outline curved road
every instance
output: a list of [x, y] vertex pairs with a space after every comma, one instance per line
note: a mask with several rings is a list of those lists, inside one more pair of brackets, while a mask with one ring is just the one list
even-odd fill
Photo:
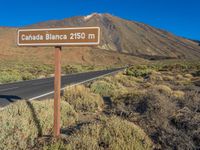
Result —
[[[52, 76], [51, 78], [47, 78], [34, 80], [25, 81], [13, 83], [0, 85], [0, 108], [1, 108], [8, 105], [13, 102], [24, 99], [29, 100], [39, 99], [44, 98], [49, 98], [53, 97], [54, 92], [54, 79]], [[116, 68], [118, 69], [103, 70], [99, 71], [95, 71], [83, 73], [74, 74], [62, 76], [61, 82], [61, 86], [62, 90], [67, 86], [71, 85], [75, 85], [87, 82], [98, 78], [107, 75], [112, 74], [119, 71], [125, 69], [123, 68]]]

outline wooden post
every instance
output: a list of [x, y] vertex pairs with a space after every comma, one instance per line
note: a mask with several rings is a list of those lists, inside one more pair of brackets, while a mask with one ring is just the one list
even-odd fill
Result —
[[60, 117], [61, 119], [60, 110], [60, 96], [61, 80], [61, 46], [56, 46], [55, 49], [55, 69], [54, 86], [54, 137], [58, 138], [59, 136], [60, 138]]

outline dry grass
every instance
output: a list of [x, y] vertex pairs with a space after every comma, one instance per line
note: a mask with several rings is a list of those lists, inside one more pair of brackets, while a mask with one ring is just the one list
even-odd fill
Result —
[[[119, 83], [123, 86], [128, 87], [136, 87], [138, 79], [139, 78], [124, 75], [123, 73], [119, 73], [115, 75], [113, 79], [112, 81], [113, 83], [113, 80], [114, 80]], [[131, 83], [130, 81], [131, 79]]]
[[171, 95], [173, 91], [172, 90], [169, 86], [165, 85], [156, 85], [154, 86], [156, 90], [157, 89], [160, 93], [163, 93], [167, 95]]
[[192, 79], [193, 77], [193, 75], [191, 74], [185, 74], [184, 77], [187, 78]]
[[97, 93], [103, 96], [108, 96], [113, 95], [113, 90], [114, 92], [115, 88], [113, 84], [109, 84], [108, 82], [101, 80], [99, 81], [97, 81], [91, 84], [91, 90], [95, 93]]
[[184, 80], [184, 79], [183, 75], [179, 74], [177, 74], [176, 77], [177, 80]]
[[183, 98], [185, 94], [183, 91], [178, 91], [180, 90], [176, 91], [173, 91], [173, 94], [172, 95], [176, 98]]
[[148, 150], [153, 149], [153, 145], [151, 141], [141, 128], [134, 124], [130, 122], [121, 119], [117, 117], [106, 117], [102, 116], [99, 120], [100, 121], [96, 122], [82, 126], [81, 129], [76, 131], [73, 135], [69, 136], [66, 140], [68, 144], [64, 144], [63, 142], [59, 143], [61, 144], [55, 143], [50, 146], [47, 146], [46, 149], [55, 149], [55, 145], [61, 149], [65, 149], [78, 150], [76, 149], [84, 150], [111, 149], [115, 150], [119, 149], [142, 150]]
[[113, 77], [108, 77], [110, 78], [107, 78], [93, 82], [90, 86], [92, 92], [93, 91], [95, 93], [99, 94], [104, 97], [110, 96], [113, 97], [111, 96], [116, 96], [121, 94], [126, 93], [128, 92], [127, 88], [121, 84], [122, 83], [118, 82], [118, 80], [113, 79]]
[[[35, 145], [35, 142], [36, 138], [40, 137], [40, 136], [52, 134], [53, 118], [53, 101], [51, 100], [47, 100], [43, 101], [35, 101], [31, 102], [27, 101], [23, 101], [17, 102], [11, 105], [10, 105], [0, 112], [0, 149], [8, 150], [15, 149], [28, 149]], [[69, 126], [75, 123], [76, 119], [77, 119], [77, 115], [73, 108], [67, 103], [63, 101], [61, 103], [61, 114], [62, 126]]]
[[[153, 149], [154, 145], [156, 149], [194, 149], [199, 147], [199, 124], [200, 98], [199, 91], [193, 92], [198, 88], [194, 86], [190, 86], [192, 80], [191, 76], [181, 72], [175, 73], [168, 70], [163, 72], [153, 71], [151, 68], [151, 73], [144, 76], [132, 76], [121, 73], [101, 79], [88, 84], [87, 87], [82, 85], [69, 88], [65, 91], [62, 103], [62, 124], [66, 131], [67, 137], [59, 141], [49, 140], [39, 144], [36, 149], [42, 148], [51, 150], [60, 149], [137, 149]], [[10, 106], [0, 113], [0, 143], [0, 149], [30, 149], [36, 145], [38, 136], [52, 133], [52, 111], [53, 103], [48, 101], [27, 103], [24, 101]], [[140, 69], [139, 73], [147, 73]], [[144, 70], [149, 70], [145, 66]], [[153, 145], [151, 141], [155, 142]]]
[[164, 81], [173, 81], [174, 79], [174, 77], [169, 75], [164, 75], [163, 78]]
[[92, 93], [89, 88], [86, 88], [86, 87], [82, 85], [77, 85], [79, 86], [72, 87], [65, 90], [65, 93], [63, 99], [69, 103], [71, 105], [72, 105], [77, 112], [96, 112], [101, 110], [103, 105], [103, 101], [100, 95]]

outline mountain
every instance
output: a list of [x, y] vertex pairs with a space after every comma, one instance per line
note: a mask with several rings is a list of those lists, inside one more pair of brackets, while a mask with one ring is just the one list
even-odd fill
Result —
[[55, 20], [43, 22], [29, 26], [29, 27], [34, 28], [52, 27], [87, 26], [100, 26], [102, 33], [100, 49], [103, 49], [127, 53], [138, 56], [152, 56], [164, 58], [187, 58], [191, 59], [196, 58], [200, 58], [200, 48], [196, 42], [179, 37], [170, 33], [166, 31], [161, 30], [142, 23], [131, 21], [126, 20], [113, 16], [109, 14], [101, 14], [96, 13], [86, 16], [79, 16], [65, 19], [61, 20]]
[[[126, 20], [113, 16], [109, 14], [101, 14], [96, 13], [86, 16], [79, 16], [65, 19], [61, 20], [55, 20], [47, 21], [39, 23], [24, 27], [25, 28], [38, 28], [57, 27], [92, 26], [99, 26], [101, 29], [101, 44], [97, 48], [91, 47], [83, 47], [75, 48], [63, 47], [63, 63], [70, 64], [95, 64], [99, 65], [106, 64], [112, 65], [113, 64], [122, 64], [138, 63], [146, 61], [142, 58], [153, 59], [167, 59], [171, 58], [192, 59], [200, 59], [200, 47], [198, 43], [172, 34], [172, 33], [167, 32], [142, 23]], [[53, 63], [54, 59], [54, 52], [52, 47], [18, 47], [16, 44], [16, 40], [17, 28], [0, 27], [0, 61], [9, 62], [25, 62]]]
[[[40, 65], [41, 64], [54, 64], [54, 47], [18, 47], [16, 43], [17, 32], [17, 28], [1, 27], [0, 28], [0, 68], [5, 65], [15, 65], [20, 64], [24, 65], [28, 64], [29, 65], [36, 64]], [[92, 47], [63, 47], [62, 50], [62, 64], [65, 65], [73, 64], [74, 65], [104, 65], [108, 66], [113, 65], [111, 66], [118, 65], [116, 66], [130, 64], [143, 63], [147, 61], [144, 59], [124, 53], [120, 53], [115, 51], [110, 51], [96, 48]]]
[[199, 47], [200, 45], [200, 41], [198, 40], [191, 40], [193, 41], [197, 43], [198, 43]]

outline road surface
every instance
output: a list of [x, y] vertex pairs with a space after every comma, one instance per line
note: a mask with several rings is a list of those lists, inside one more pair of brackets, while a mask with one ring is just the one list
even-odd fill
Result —
[[[40, 79], [34, 80], [24, 81], [13, 83], [0, 85], [0, 108], [2, 108], [8, 105], [13, 102], [24, 99], [27, 100], [32, 100], [36, 99], [49, 98], [53, 97], [54, 92], [54, 78], [52, 77], [50, 78]], [[62, 76], [61, 82], [61, 86], [62, 90], [67, 86], [70, 85], [74, 85], [84, 83], [98, 78], [107, 75], [114, 73], [123, 69], [125, 68], [116, 68], [118, 69], [114, 69], [97, 71], [82, 73], [68, 75]]]

